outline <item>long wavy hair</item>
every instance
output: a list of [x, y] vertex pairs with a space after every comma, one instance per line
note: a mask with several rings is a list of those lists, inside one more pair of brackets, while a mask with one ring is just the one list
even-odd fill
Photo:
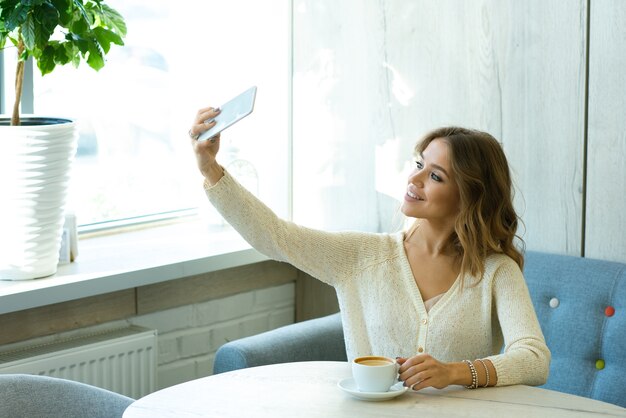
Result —
[[[516, 234], [520, 221], [513, 204], [514, 191], [507, 159], [499, 142], [489, 133], [457, 127], [443, 127], [428, 133], [415, 147], [416, 154], [421, 154], [434, 139], [440, 139], [449, 145], [451, 168], [460, 192], [460, 212], [455, 224], [455, 228], [449, 239], [448, 244], [457, 254], [460, 262], [461, 278], [467, 272], [480, 280], [484, 274], [486, 257], [495, 253], [503, 253], [512, 258], [522, 270], [524, 261], [523, 252], [524, 241]], [[516, 247], [516, 237], [520, 248]]]

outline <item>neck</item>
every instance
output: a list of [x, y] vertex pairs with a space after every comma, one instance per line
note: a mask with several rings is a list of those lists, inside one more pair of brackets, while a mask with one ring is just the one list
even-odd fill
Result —
[[405, 242], [410, 245], [418, 248], [430, 256], [450, 255], [449, 239], [455, 228], [448, 225], [437, 225], [427, 220], [417, 220], [405, 238]]

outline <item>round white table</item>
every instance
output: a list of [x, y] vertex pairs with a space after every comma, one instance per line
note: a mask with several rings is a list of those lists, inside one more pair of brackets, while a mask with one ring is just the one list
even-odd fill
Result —
[[348, 417], [371, 418], [390, 417], [504, 417], [508, 418], [521, 417], [626, 417], [626, 409], [618, 406], [581, 397], [529, 386], [513, 386], [470, 390], [460, 386], [454, 386], [441, 390], [430, 388], [416, 392], [409, 391], [393, 399], [376, 402], [360, 400], [341, 390], [337, 385], [340, 380], [351, 377], [350, 364], [342, 362], [304, 362], [271, 365], [240, 370], [198, 379], [160, 390], [135, 401], [124, 413], [123, 418], [196, 417], [256, 417], [280, 418], [285, 417]]

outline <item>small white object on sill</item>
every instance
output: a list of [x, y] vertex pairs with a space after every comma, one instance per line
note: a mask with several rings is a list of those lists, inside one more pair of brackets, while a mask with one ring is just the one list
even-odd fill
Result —
[[75, 261], [78, 254], [78, 245], [76, 217], [74, 213], [68, 211], [65, 216], [61, 244], [59, 254], [59, 260], [58, 265], [68, 264]]

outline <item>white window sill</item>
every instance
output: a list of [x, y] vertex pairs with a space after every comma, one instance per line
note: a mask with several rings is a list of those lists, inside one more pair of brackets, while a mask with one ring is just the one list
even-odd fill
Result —
[[163, 226], [78, 240], [78, 256], [75, 262], [60, 266], [56, 274], [50, 277], [25, 281], [0, 281], [0, 314], [12, 312], [141, 286], [263, 261], [268, 259], [253, 249], [232, 229], [206, 225], [197, 219]]

